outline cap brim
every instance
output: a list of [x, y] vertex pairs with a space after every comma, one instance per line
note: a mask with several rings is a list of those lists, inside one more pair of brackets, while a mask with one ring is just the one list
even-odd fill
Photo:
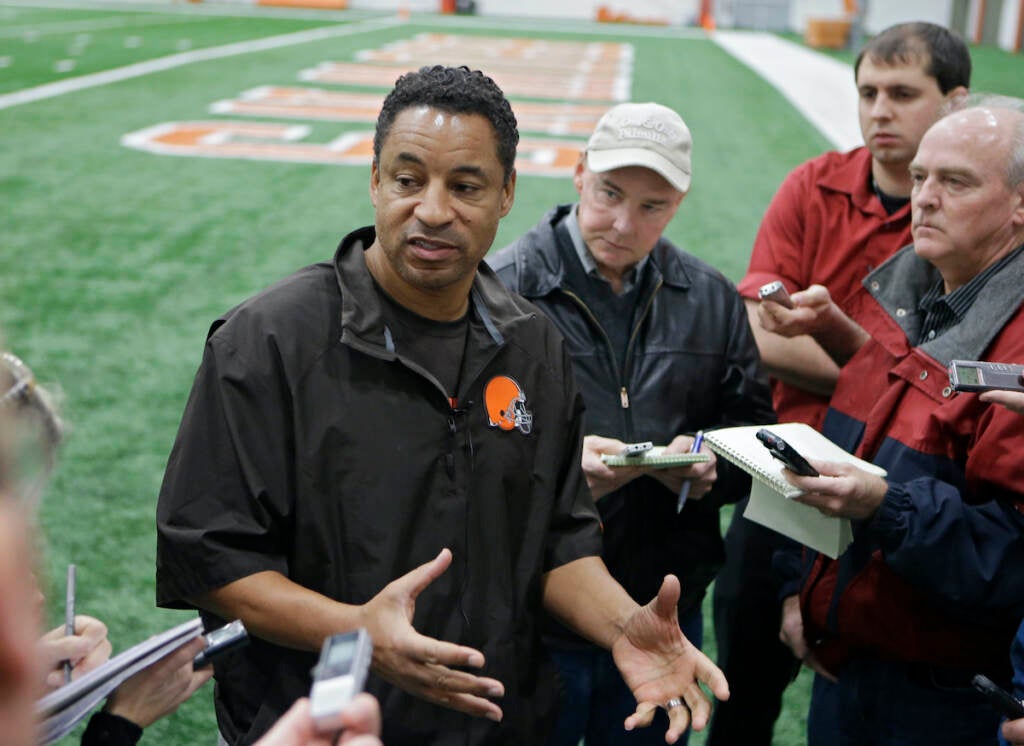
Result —
[[635, 166], [645, 167], [655, 171], [661, 175], [674, 187], [680, 191], [685, 192], [689, 190], [691, 179], [690, 173], [677, 168], [660, 155], [647, 149], [635, 148], [601, 151], [587, 150], [587, 165], [591, 170], [598, 173], [620, 168]]

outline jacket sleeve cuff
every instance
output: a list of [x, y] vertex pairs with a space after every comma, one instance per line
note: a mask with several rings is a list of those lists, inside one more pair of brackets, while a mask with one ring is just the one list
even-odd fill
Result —
[[876, 539], [884, 553], [893, 552], [901, 546], [909, 529], [909, 515], [913, 509], [913, 501], [908, 491], [900, 484], [890, 482], [885, 496], [869, 524], [869, 530]]
[[136, 724], [122, 717], [103, 711], [98, 711], [91, 718], [81, 740], [82, 746], [134, 746], [140, 739], [144, 730]]

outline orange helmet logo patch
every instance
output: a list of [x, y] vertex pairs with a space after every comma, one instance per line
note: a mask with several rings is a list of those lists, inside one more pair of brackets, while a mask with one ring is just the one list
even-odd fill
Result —
[[508, 376], [496, 376], [487, 383], [484, 389], [484, 399], [490, 426], [499, 428], [506, 431], [517, 429], [524, 434], [528, 434], [532, 431], [533, 415], [526, 407], [526, 397], [518, 383]]

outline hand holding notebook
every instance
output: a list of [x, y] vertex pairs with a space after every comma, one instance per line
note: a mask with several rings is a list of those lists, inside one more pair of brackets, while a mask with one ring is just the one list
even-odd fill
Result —
[[[705, 441], [713, 451], [747, 471], [753, 477], [750, 500], [744, 515], [748, 519], [766, 526], [831, 557], [838, 557], [852, 541], [852, 531], [849, 519], [826, 515], [817, 508], [792, 500], [806, 492], [791, 483], [783, 474], [784, 465], [756, 438], [761, 425], [725, 428], [705, 433]], [[808, 459], [852, 465], [869, 474], [884, 477], [886, 472], [879, 467], [850, 454], [809, 426], [801, 423], [783, 423], [764, 427], [779, 437]]]

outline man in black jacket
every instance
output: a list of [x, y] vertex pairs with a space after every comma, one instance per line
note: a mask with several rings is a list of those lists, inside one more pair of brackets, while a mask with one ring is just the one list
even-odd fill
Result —
[[676, 619], [679, 580], [658, 577], [656, 600], [642, 607], [614, 580], [601, 560], [600, 524], [582, 470], [582, 405], [561, 336], [533, 306], [507, 290], [482, 261], [514, 199], [517, 128], [510, 105], [495, 82], [477, 70], [436, 66], [403, 75], [385, 99], [377, 124], [369, 184], [376, 223], [347, 233], [333, 259], [298, 271], [229, 311], [213, 325], [169, 462], [158, 506], [157, 589], [161, 605], [201, 608], [207, 618], [242, 619], [253, 639], [216, 670], [216, 703], [222, 738], [233, 746], [251, 744], [309, 688], [309, 674], [323, 641], [330, 634], [366, 626], [375, 645], [367, 689], [381, 701], [384, 742], [392, 746], [520, 746], [542, 740], [556, 705], [555, 679], [537, 624], [543, 609], [609, 650], [637, 696], [637, 710], [615, 725], [620, 729], [648, 725], [655, 708], [669, 708], [671, 725], [658, 736], [674, 744], [690, 722], [702, 728], [711, 710], [699, 683], [726, 699], [727, 685], [710, 661], [684, 639]]
[[[636, 600], [650, 597], [664, 573], [678, 574], [684, 589], [677, 608], [686, 637], [699, 646], [702, 632], [701, 598], [724, 558], [717, 509], [747, 493], [749, 479], [727, 464], [715, 462], [663, 469], [606, 466], [600, 456], [620, 453], [628, 441], [654, 441], [669, 453], [690, 451], [697, 431], [720, 426], [774, 421], [767, 384], [740, 297], [727, 278], [661, 237], [690, 188], [691, 134], [676, 112], [654, 103], [618, 105], [602, 116], [573, 175], [580, 202], [553, 209], [532, 230], [488, 260], [503, 283], [539, 306], [565, 337], [586, 407], [583, 468], [604, 522], [604, 560], [614, 576]], [[616, 726], [636, 706], [608, 654], [552, 622], [545, 635], [563, 678], [561, 710], [552, 745], [575, 746], [582, 736], [587, 744], [662, 743], [659, 731], [624, 733]]]

